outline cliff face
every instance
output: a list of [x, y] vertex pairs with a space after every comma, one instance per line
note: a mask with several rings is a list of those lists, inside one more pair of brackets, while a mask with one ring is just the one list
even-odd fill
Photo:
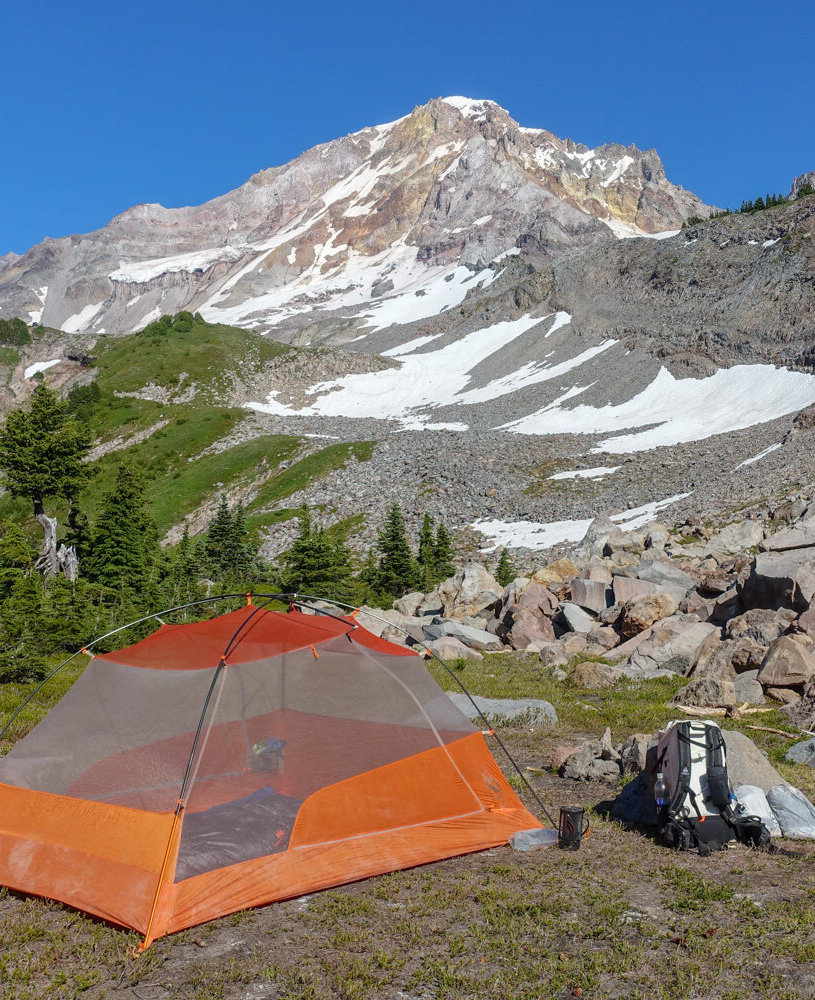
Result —
[[483, 265], [517, 246], [538, 261], [554, 260], [575, 248], [620, 237], [677, 230], [686, 218], [708, 212], [698, 198], [667, 181], [657, 152], [609, 144], [592, 150], [542, 130], [520, 127], [503, 108], [489, 101], [450, 98], [431, 101], [395, 123], [368, 128], [309, 150], [288, 164], [259, 172], [238, 189], [197, 207], [166, 209], [159, 205], [136, 205], [94, 233], [44, 241], [23, 255], [0, 258], [0, 313], [76, 332], [120, 334], [137, 329], [156, 316], [182, 309], [201, 310], [204, 316], [266, 331], [296, 327], [322, 313], [350, 317], [364, 313], [370, 302], [421, 289], [432, 279], [451, 276], [458, 266]]

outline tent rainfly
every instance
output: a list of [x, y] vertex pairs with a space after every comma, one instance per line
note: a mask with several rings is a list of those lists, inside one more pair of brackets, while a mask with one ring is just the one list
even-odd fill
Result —
[[60, 901], [141, 933], [145, 948], [156, 938], [235, 911], [387, 872], [506, 843], [512, 832], [540, 826], [505, 781], [482, 736], [434, 682], [421, 659], [409, 650], [378, 638], [348, 618], [277, 612], [252, 605], [210, 620], [162, 627], [135, 645], [92, 658], [80, 678], [48, 715], [0, 761], [0, 885]]

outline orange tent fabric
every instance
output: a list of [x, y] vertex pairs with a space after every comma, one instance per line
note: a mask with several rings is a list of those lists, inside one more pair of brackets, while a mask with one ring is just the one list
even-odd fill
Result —
[[165, 625], [136, 645], [92, 658], [79, 680], [46, 718], [0, 761], [0, 884], [61, 901], [142, 933], [145, 947], [156, 937], [238, 910], [390, 871], [505, 843], [514, 831], [540, 826], [507, 784], [479, 732], [436, 685], [420, 659], [409, 650], [376, 637], [353, 621], [297, 612], [281, 613], [249, 606], [218, 618], [184, 625]]

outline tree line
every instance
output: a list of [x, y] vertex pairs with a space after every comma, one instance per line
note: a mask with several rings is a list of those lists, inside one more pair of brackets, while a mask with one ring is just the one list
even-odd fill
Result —
[[[14, 497], [26, 499], [43, 535], [38, 552], [23, 527], [11, 519], [0, 522], [0, 681], [25, 681], [44, 677], [46, 657], [61, 651], [74, 651], [90, 638], [162, 608], [178, 606], [212, 594], [245, 592], [250, 589], [300, 593], [379, 606], [412, 590], [428, 590], [454, 572], [452, 542], [446, 526], [425, 515], [414, 552], [399, 504], [391, 505], [375, 543], [362, 561], [353, 555], [340, 527], [322, 525], [317, 515], [305, 507], [298, 514], [298, 533], [291, 547], [274, 562], [260, 557], [259, 540], [249, 529], [241, 502], [230, 505], [223, 495], [205, 530], [193, 539], [186, 528], [178, 544], [162, 548], [148, 501], [149, 478], [137, 464], [121, 461], [113, 484], [103, 497], [92, 520], [82, 505], [83, 492], [96, 471], [87, 460], [91, 442], [87, 419], [100, 395], [97, 384], [73, 388], [66, 399], [61, 399], [43, 382], [33, 392], [28, 407], [9, 412], [0, 429], [0, 484]], [[111, 640], [115, 646], [131, 642], [153, 629], [151, 625]], [[68, 505], [62, 526], [52, 512]]]

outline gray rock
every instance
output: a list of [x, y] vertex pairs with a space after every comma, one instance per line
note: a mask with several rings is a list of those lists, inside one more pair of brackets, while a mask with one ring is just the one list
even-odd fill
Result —
[[592, 689], [612, 687], [625, 673], [620, 668], [596, 661], [586, 660], [577, 664], [572, 675], [571, 682], [578, 686]]
[[703, 674], [694, 678], [688, 685], [677, 693], [670, 703], [672, 705], [685, 705], [703, 707], [728, 707], [736, 704], [734, 681], [708, 674]]
[[726, 745], [728, 774], [731, 786], [746, 785], [756, 785], [766, 793], [775, 785], [784, 784], [784, 780], [769, 762], [765, 754], [747, 736], [736, 730], [722, 729]]
[[746, 520], [730, 524], [712, 536], [707, 542], [703, 543], [706, 552], [733, 554], [746, 552], [760, 543], [764, 536], [764, 528], [758, 521]]
[[677, 602], [681, 601], [694, 586], [694, 581], [692, 577], [677, 566], [671, 563], [654, 559], [643, 558], [637, 568], [637, 575], [640, 580], [645, 581], [659, 585], [659, 589], [666, 591], [674, 596]]
[[[639, 643], [631, 654], [625, 666], [639, 672], [647, 672], [657, 669], [670, 671], [674, 673], [688, 674], [696, 660], [698, 653], [708, 638], [717, 633], [716, 627], [707, 623], [685, 621], [679, 615], [660, 622], [651, 629], [648, 636]], [[624, 647], [619, 647], [613, 651], [616, 655]]]
[[471, 627], [460, 622], [434, 619], [433, 623], [423, 626], [423, 639], [431, 641], [448, 635], [460, 640], [465, 646], [482, 651], [496, 651], [504, 647], [501, 641], [495, 636], [485, 630]]
[[503, 590], [492, 575], [479, 563], [468, 563], [461, 571], [439, 584], [438, 592], [442, 600], [444, 617], [460, 621], [485, 609], [498, 606], [503, 596]]
[[785, 755], [785, 760], [794, 763], [805, 764], [815, 768], [815, 738], [811, 738], [792, 745]]
[[570, 657], [563, 648], [561, 642], [549, 642], [539, 650], [539, 659], [546, 667], [557, 668], [565, 666], [569, 661]]
[[561, 608], [561, 614], [570, 629], [575, 632], [586, 633], [598, 627], [600, 623], [576, 604], [569, 602], [564, 602]]
[[761, 608], [754, 608], [729, 620], [725, 626], [725, 633], [728, 638], [735, 639], [743, 638], [751, 640], [760, 645], [765, 647], [776, 640], [784, 633], [795, 618], [795, 613], [786, 609], [776, 610]]
[[811, 548], [779, 552], [760, 553], [752, 564], [750, 574], [739, 586], [739, 595], [746, 608], [788, 608], [800, 613], [807, 610], [815, 595], [815, 553]]
[[614, 596], [611, 588], [602, 582], [578, 578], [571, 582], [571, 596], [574, 603], [587, 610], [598, 613], [614, 604]]
[[519, 591], [515, 602], [520, 607], [531, 610], [537, 614], [553, 616], [560, 607], [560, 603], [547, 587], [537, 582], [531, 582]]
[[647, 734], [634, 734], [625, 742], [620, 752], [622, 774], [638, 774], [646, 767], [647, 751], [650, 738]]
[[613, 578], [612, 588], [615, 602], [620, 605], [660, 592], [663, 588], [653, 583], [618, 575]]
[[758, 670], [751, 670], [739, 674], [733, 681], [734, 688], [736, 699], [736, 704], [741, 705], [745, 703], [757, 705], [763, 704], [765, 700], [763, 687], [758, 681]]
[[427, 644], [428, 649], [441, 660], [462, 659], [483, 660], [483, 654], [475, 649], [471, 648], [452, 636], [444, 636]]
[[770, 645], [761, 667], [758, 677], [763, 687], [793, 687], [806, 684], [815, 674], [815, 658], [799, 643], [789, 636], [782, 636]]
[[760, 545], [761, 550], [774, 552], [811, 547], [815, 547], [815, 518], [810, 518], [794, 526], [786, 528], [769, 536]]
[[500, 633], [507, 643], [515, 649], [527, 649], [530, 644], [544, 645], [555, 640], [555, 633], [551, 621], [544, 615], [531, 609], [515, 604], [505, 608], [500, 625]]
[[611, 571], [607, 566], [596, 563], [589, 563], [581, 573], [581, 578], [590, 581], [600, 582], [610, 586], [613, 579]]
[[475, 720], [480, 718], [479, 711], [488, 719], [497, 719], [522, 720], [536, 726], [557, 724], [557, 714], [553, 706], [547, 701], [539, 699], [495, 699], [472, 696], [472, 700], [462, 692], [447, 692], [448, 696], [462, 713], [469, 718]]
[[412, 617], [417, 615], [418, 609], [425, 599], [425, 595], [421, 592], [413, 592], [395, 601], [393, 605], [394, 610], [399, 611], [401, 614]]
[[440, 615], [443, 609], [443, 602], [437, 588], [428, 594], [416, 610], [416, 616]]

